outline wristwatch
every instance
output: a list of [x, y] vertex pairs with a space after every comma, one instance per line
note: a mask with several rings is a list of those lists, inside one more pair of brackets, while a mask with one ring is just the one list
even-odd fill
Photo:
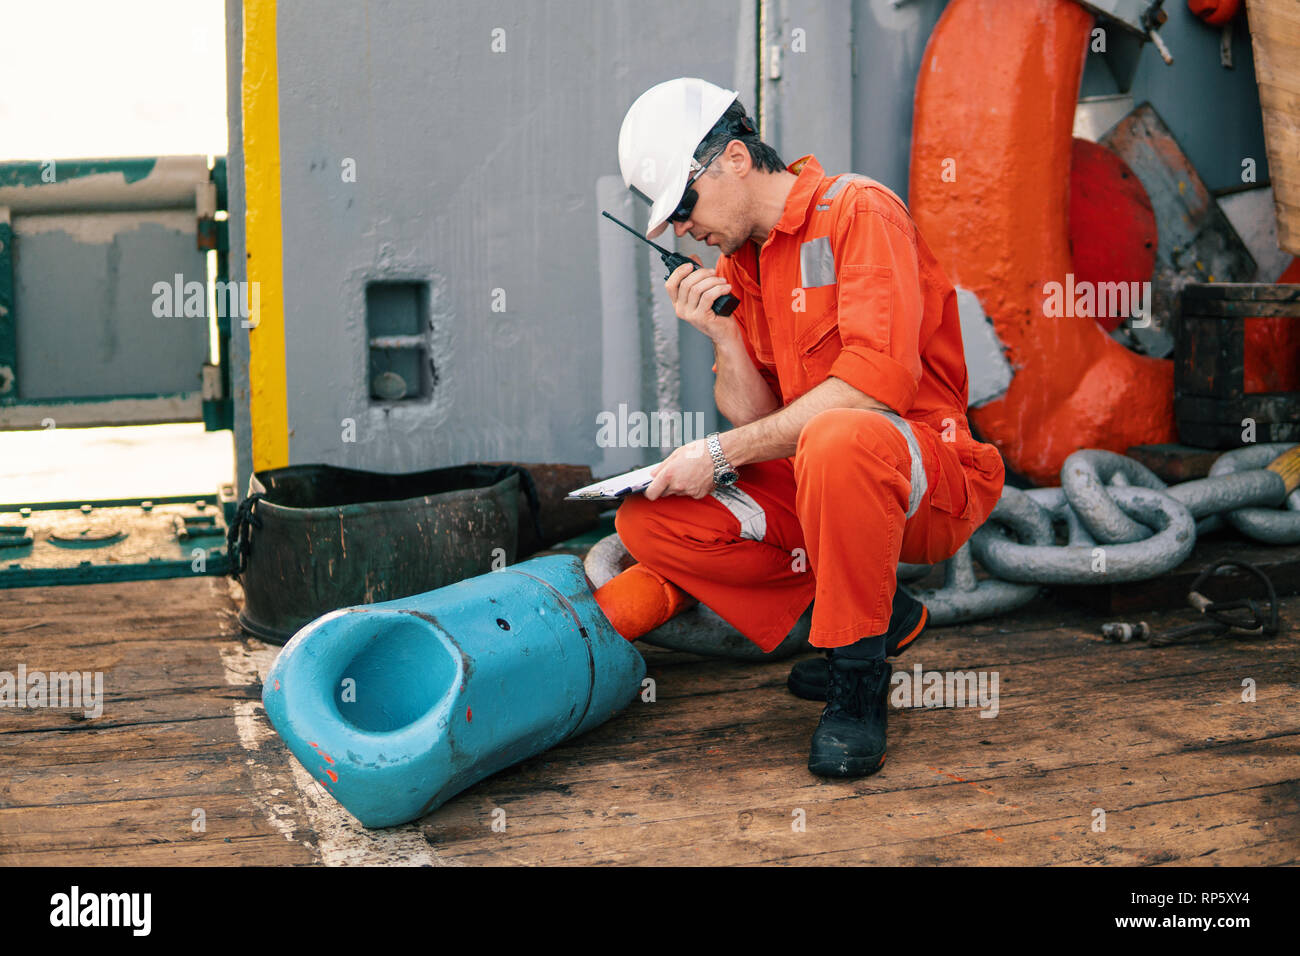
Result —
[[727, 487], [733, 485], [739, 478], [738, 472], [726, 459], [721, 448], [718, 432], [714, 432], [706, 436], [707, 445], [714, 464], [714, 477], [715, 485], [719, 487]]

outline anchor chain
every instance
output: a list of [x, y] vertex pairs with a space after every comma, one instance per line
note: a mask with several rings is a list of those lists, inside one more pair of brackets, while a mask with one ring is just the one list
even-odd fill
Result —
[[[1272, 442], [1228, 452], [1219, 457], [1206, 478], [1168, 485], [1137, 460], [1105, 450], [1085, 449], [1072, 453], [1062, 465], [1061, 486], [1022, 490], [1006, 486], [988, 519], [952, 557], [943, 562], [944, 586], [929, 590], [910, 583], [931, 573], [932, 565], [898, 564], [898, 585], [928, 606], [933, 627], [962, 623], [1007, 613], [1033, 600], [1044, 585], [1072, 585], [1140, 581], [1158, 576], [1180, 565], [1192, 552], [1198, 536], [1227, 523], [1246, 536], [1268, 544], [1300, 543], [1300, 444]], [[804, 615], [778, 650], [767, 656], [738, 634], [714, 612], [701, 604], [644, 636], [648, 642], [704, 654], [746, 659], [785, 657], [803, 647], [808, 633], [808, 614]], [[632, 562], [616, 533], [593, 545], [586, 558], [587, 575], [597, 587]], [[1058, 526], [1064, 531], [1065, 544], [1058, 544]], [[975, 561], [987, 574], [978, 576]]]

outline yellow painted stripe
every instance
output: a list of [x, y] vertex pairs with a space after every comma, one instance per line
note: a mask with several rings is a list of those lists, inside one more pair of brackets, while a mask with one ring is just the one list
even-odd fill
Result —
[[242, 107], [248, 279], [258, 294], [248, 298], [259, 306], [250, 317], [250, 410], [254, 470], [264, 470], [289, 465], [282, 241], [281, 184], [276, 27], [276, 0], [245, 0], [243, 7], [243, 52]]

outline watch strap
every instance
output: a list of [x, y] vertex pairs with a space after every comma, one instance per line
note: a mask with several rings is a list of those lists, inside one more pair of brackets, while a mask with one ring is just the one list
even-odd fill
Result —
[[727, 460], [721, 448], [719, 435], [717, 431], [706, 436], [706, 443], [713, 461], [715, 481], [725, 474], [738, 475], [735, 467]]

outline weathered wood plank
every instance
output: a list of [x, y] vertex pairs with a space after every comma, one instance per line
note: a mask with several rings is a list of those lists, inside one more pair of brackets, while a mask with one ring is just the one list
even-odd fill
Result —
[[[1147, 862], [1160, 855], [1189, 859], [1209, 849], [1228, 849], [1259, 843], [1263, 834], [1280, 844], [1278, 852], [1295, 854], [1299, 843], [1295, 779], [1253, 784], [1211, 771], [1190, 780], [1178, 769], [1186, 762], [1176, 755], [1151, 760], [1152, 767], [1171, 781], [1166, 792], [1141, 792], [1142, 781], [1117, 766], [1093, 768], [1094, 779], [1071, 783], [1070, 772], [1006, 778], [1000, 781], [969, 781], [938, 768], [928, 768], [937, 782], [907, 790], [875, 791], [860, 784], [823, 784], [791, 790], [778, 787], [738, 795], [731, 807], [718, 806], [719, 800], [693, 801], [689, 792], [635, 800], [625, 793], [597, 810], [577, 792], [574, 810], [539, 820], [506, 802], [506, 832], [491, 831], [491, 802], [480, 797], [468, 818], [454, 828], [423, 823], [425, 833], [443, 855], [471, 862], [501, 862], [510, 857], [561, 863], [589, 862], [592, 854], [622, 862], [725, 864], [765, 862], [837, 862], [911, 864], [962, 862], [972, 836], [989, 851], [981, 862], [1036, 864], [1063, 862]], [[1106, 810], [1106, 832], [1093, 833], [1094, 809]], [[793, 830], [797, 810], [804, 810], [805, 831]]]
[[1300, 159], [1300, 66], [1300, 9], [1285, 0], [1248, 0], [1247, 5], [1255, 68], [1263, 117], [1265, 140], [1273, 183], [1279, 247], [1300, 256]]
[[[260, 706], [256, 684], [231, 684], [220, 652], [232, 643], [234, 610], [226, 583], [212, 579], [176, 579], [156, 582], [0, 591], [0, 668], [14, 671], [19, 661], [34, 671], [103, 671], [103, 714], [88, 719], [80, 708], [0, 709], [0, 756], [10, 771], [0, 782], [0, 863], [171, 863], [197, 865], [246, 863], [299, 864], [317, 861], [313, 832], [302, 810], [284, 749], [249, 748], [249, 728], [237, 726], [236, 713]], [[196, 809], [204, 811], [206, 831], [194, 832]]]
[[288, 844], [279, 836], [253, 836], [222, 839], [219, 846], [213, 840], [192, 840], [146, 844], [130, 843], [100, 847], [92, 854], [85, 851], [56, 848], [17, 851], [0, 855], [0, 866], [85, 866], [89, 865], [172, 866], [290, 866], [316, 865], [317, 861], [314, 853], [296, 844]]
[[[208, 791], [187, 796], [81, 804], [57, 808], [26, 808], [0, 811], [0, 864], [22, 863], [31, 854], [42, 854], [42, 866], [56, 863], [101, 864], [144, 863], [150, 854], [137, 855], [139, 851], [163, 849], [179, 855], [180, 860], [208, 865], [230, 863], [231, 844], [258, 846], [262, 864], [307, 863], [314, 859], [311, 849], [272, 826], [261, 812], [251, 806], [245, 793]], [[195, 832], [193, 810], [199, 808], [206, 813], [206, 832]]]
[[[743, 665], [644, 647], [656, 694], [589, 734], [485, 780], [417, 824], [385, 832], [446, 859], [474, 863], [826, 864], [831, 863], [1289, 863], [1300, 855], [1297, 742], [1300, 738], [1300, 670], [1294, 652], [1299, 598], [1281, 606], [1287, 633], [1267, 642], [1225, 641], [1161, 649], [1104, 645], [1096, 638], [1097, 617], [1041, 599], [1012, 617], [934, 632], [898, 663], [904, 669], [998, 671], [999, 716], [985, 720], [973, 709], [908, 709], [891, 713], [891, 758], [882, 773], [863, 781], [823, 781], [806, 772], [806, 750], [821, 705], [795, 699], [783, 687], [790, 662]], [[209, 582], [177, 580], [136, 586], [170, 585], [171, 617], [151, 615], [148, 593], [109, 602], [101, 614], [88, 588], [42, 589], [43, 626], [0, 635], [0, 658], [58, 670], [107, 663], [105, 717], [75, 722], [66, 711], [0, 711], [0, 759], [11, 772], [0, 784], [0, 863], [311, 863], [340, 825], [319, 815], [332, 800], [292, 771], [292, 759], [264, 722], [255, 674], [230, 674], [221, 656], [234, 642], [228, 593]], [[207, 811], [207, 834], [190, 831], [195, 806]], [[1091, 832], [1094, 808], [1107, 810], [1107, 832]], [[1245, 676], [1256, 682], [1254, 703], [1240, 700]], [[3, 607], [14, 598], [0, 594], [0, 631], [14, 623]], [[1152, 623], [1186, 620], [1182, 612], [1155, 612]], [[491, 829], [496, 808], [506, 810], [506, 831]], [[791, 829], [795, 809], [804, 811], [805, 831]]]

